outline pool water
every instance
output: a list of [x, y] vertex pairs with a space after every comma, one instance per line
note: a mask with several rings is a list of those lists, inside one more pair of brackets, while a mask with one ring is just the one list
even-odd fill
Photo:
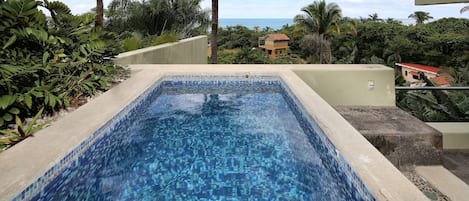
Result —
[[32, 200], [363, 200], [348, 184], [331, 170], [329, 162], [323, 159], [325, 154], [313, 141], [311, 135], [316, 135], [305, 129], [292, 111], [293, 104], [286, 102], [286, 94], [279, 84], [252, 85], [254, 84], [185, 86], [166, 83], [159, 90], [158, 95], [127, 119], [126, 123], [112, 129], [111, 133], [96, 142], [39, 193]]

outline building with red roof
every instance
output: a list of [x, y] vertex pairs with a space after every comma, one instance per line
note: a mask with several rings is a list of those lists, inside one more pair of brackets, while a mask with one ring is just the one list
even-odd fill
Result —
[[273, 60], [278, 56], [283, 55], [283, 56], [287, 55], [288, 44], [289, 40], [290, 40], [288, 36], [284, 34], [270, 34], [262, 38], [261, 36], [259, 39], [259, 48], [263, 50], [269, 55], [269, 59]]
[[449, 81], [448, 76], [443, 76], [440, 74], [444, 71], [443, 70], [437, 67], [419, 64], [407, 63], [396, 63], [396, 67], [397, 66], [401, 67], [402, 75], [406, 81], [410, 82], [411, 83], [422, 83], [423, 79], [422, 74], [424, 75], [435, 84], [441, 86], [449, 86]]

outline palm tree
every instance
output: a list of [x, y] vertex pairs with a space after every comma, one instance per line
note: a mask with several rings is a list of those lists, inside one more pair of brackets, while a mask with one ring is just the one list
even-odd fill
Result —
[[258, 26], [254, 26], [253, 28], [256, 33], [258, 33], [260, 31], [260, 27]]
[[[341, 18], [341, 9], [337, 4], [333, 3], [327, 3], [323, 0], [315, 1], [314, 3], [302, 8], [303, 14], [297, 15], [294, 19], [297, 26], [306, 34], [311, 35], [304, 39], [304, 43], [309, 41], [313, 44], [307, 45], [305, 44], [306, 47], [309, 46], [315, 47], [315, 51], [319, 53], [316, 58], [321, 63], [331, 63], [332, 54], [330, 50], [330, 44], [329, 39], [335, 35], [340, 34], [340, 30], [338, 22]], [[312, 40], [317, 40], [316, 42], [312, 42]]]
[[218, 37], [218, 0], [212, 0], [212, 26], [211, 49], [211, 58], [212, 64], [217, 64], [217, 53], [218, 47], [217, 43]]
[[412, 14], [410, 15], [409, 16], [408, 18], [412, 18], [416, 20], [416, 25], [420, 25], [425, 23], [424, 22], [434, 18], [433, 17], [429, 15], [431, 14], [428, 12], [421, 11], [417, 11]]
[[384, 20], [380, 18], [379, 18], [377, 13], [372, 13], [374, 14], [370, 14], [368, 20], [374, 22], [381, 22]]
[[305, 14], [297, 15], [294, 19], [296, 24], [303, 28], [306, 32], [315, 33], [322, 35], [328, 38], [335, 34], [340, 32], [339, 28], [338, 23], [341, 17], [341, 9], [337, 4], [333, 3], [326, 4], [325, 0], [320, 0], [313, 3], [301, 9]]
[[104, 11], [103, 0], [97, 0], [96, 3], [97, 1], [96, 8], [96, 16], [95, 27], [103, 27], [104, 21]]

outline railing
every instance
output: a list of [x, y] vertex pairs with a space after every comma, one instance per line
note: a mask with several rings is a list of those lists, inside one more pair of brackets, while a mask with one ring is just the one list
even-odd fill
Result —
[[445, 90], [452, 91], [465, 90], [469, 90], [469, 87], [408, 87], [396, 86], [395, 89], [398, 90], [408, 91], [411, 90], [431, 90], [429, 91], [436, 90]]
[[[469, 123], [467, 119], [463, 119], [459, 120], [455, 119], [456, 120], [441, 121], [425, 122], [430, 126], [441, 132], [443, 135], [443, 149], [454, 149], [458, 150], [469, 149]], [[469, 87], [411, 87], [395, 86], [396, 91], [469, 91]], [[406, 110], [404, 107], [400, 109]]]

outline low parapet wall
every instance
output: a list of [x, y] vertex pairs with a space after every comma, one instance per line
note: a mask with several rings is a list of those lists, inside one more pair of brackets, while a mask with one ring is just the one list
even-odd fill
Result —
[[172, 43], [168, 43], [156, 46], [141, 49], [127, 52], [119, 54], [114, 60], [115, 64], [125, 65], [136, 64], [207, 64], [207, 36], [198, 36], [196, 37], [190, 38], [182, 40]]
[[362, 64], [360, 65], [292, 65], [292, 70], [307, 84], [332, 106], [396, 106], [395, 96], [394, 69], [385, 66], [374, 64]]
[[446, 149], [469, 149], [469, 122], [443, 122], [439, 123], [427, 123], [427, 124], [436, 129], [440, 131], [443, 135], [443, 148]]

